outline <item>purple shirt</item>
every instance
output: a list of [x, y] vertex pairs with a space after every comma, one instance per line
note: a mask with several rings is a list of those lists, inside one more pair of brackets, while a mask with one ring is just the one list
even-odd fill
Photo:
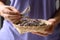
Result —
[[[55, 5], [56, 1], [54, 0], [9, 0], [11, 1], [10, 6], [14, 6], [17, 10], [22, 12], [29, 4], [31, 8], [31, 9], [30, 13], [27, 15], [31, 17], [29, 18], [42, 19], [49, 19], [51, 16], [52, 18], [52, 16], [55, 12], [55, 8], [56, 10]], [[3, 28], [0, 30], [0, 40], [58, 40], [59, 38], [60, 31], [59, 33], [59, 31], [60, 29], [56, 30], [50, 35], [45, 37], [36, 35], [31, 33], [19, 34], [17, 30], [13, 27], [12, 23], [7, 21], [8, 20], [4, 20]], [[57, 32], [56, 33], [56, 31], [57, 31]]]
[[17, 1], [11, 0], [11, 4], [10, 5], [15, 7], [17, 9], [22, 12], [29, 4], [31, 8], [31, 10], [29, 14], [30, 17], [33, 18], [34, 18], [47, 19], [51, 17], [51, 16], [55, 11], [55, 2], [56, 4], [55, 0], [37, 0], [39, 1], [35, 0], [15, 0]]

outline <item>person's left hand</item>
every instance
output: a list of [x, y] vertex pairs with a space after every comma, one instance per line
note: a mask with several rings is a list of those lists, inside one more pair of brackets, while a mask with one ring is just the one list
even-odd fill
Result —
[[42, 33], [36, 32], [32, 32], [32, 34], [34, 34], [42, 36], [46, 36], [53, 33], [54, 29], [57, 24], [57, 23], [56, 19], [49, 19], [47, 24], [49, 24], [50, 28], [46, 29], [45, 32], [47, 33]]
[[19, 22], [22, 17], [19, 11], [13, 7], [12, 6], [8, 6], [4, 5], [5, 6], [0, 6], [0, 14], [4, 19], [5, 20], [9, 21], [16, 24], [17, 23]]

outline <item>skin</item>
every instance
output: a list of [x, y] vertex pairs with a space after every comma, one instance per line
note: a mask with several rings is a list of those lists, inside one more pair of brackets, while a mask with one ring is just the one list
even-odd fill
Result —
[[4, 16], [4, 19], [8, 20], [14, 23], [16, 23], [18, 21], [20, 20], [18, 19], [22, 18], [20, 16], [20, 12], [14, 8], [15, 7], [5, 5], [4, 3], [0, 1], [0, 14], [3, 18]]
[[[0, 14], [3, 18], [4, 16], [4, 19], [8, 20], [14, 23], [15, 23], [17, 20], [18, 22], [21, 17], [19, 13], [21, 12], [17, 12], [19, 11], [14, 8], [15, 7], [5, 5], [1, 0], [0, 1]], [[49, 23], [50, 28], [45, 30], [47, 33], [46, 34], [37, 32], [32, 32], [30, 33], [42, 36], [46, 36], [53, 33], [55, 27], [59, 22], [60, 24], [60, 10], [59, 10], [54, 17], [55, 18], [51, 18], [47, 20], [50, 24]]]
[[50, 27], [50, 28], [45, 30], [47, 33], [46, 34], [37, 32], [33, 32], [31, 33], [43, 36], [48, 36], [48, 35], [53, 33], [55, 26], [59, 24], [60, 22], [60, 8], [59, 10], [54, 17], [55, 18], [51, 18], [46, 21], [50, 22], [48, 23]]

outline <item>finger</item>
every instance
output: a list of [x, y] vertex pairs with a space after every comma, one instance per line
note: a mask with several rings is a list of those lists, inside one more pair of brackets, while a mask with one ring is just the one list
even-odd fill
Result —
[[5, 10], [3, 10], [1, 11], [5, 14], [16, 15], [20, 15], [20, 14], [13, 11], [11, 11], [7, 9]]
[[12, 20], [8, 19], [4, 19], [7, 20], [15, 24], [17, 24], [17, 23], [21, 21], [17, 19], [17, 20], [12, 19], [14, 20]]
[[18, 23], [20, 20], [19, 18], [14, 19], [16, 18], [6, 18], [4, 19], [10, 21], [14, 23]]
[[2, 13], [6, 14], [10, 14], [14, 12], [8, 9], [6, 7], [3, 11], [2, 9]]
[[49, 26], [51, 27], [45, 30], [45, 31], [49, 33], [47, 34], [52, 34], [54, 29], [53, 26]]
[[12, 11], [19, 13], [19, 11], [13, 7], [9, 6], [6, 7], [6, 8]]
[[21, 18], [22, 17], [18, 15], [14, 15], [6, 14], [1, 14], [4, 16], [8, 18], [13, 18], [11, 19], [15, 18], [13, 19], [17, 18]]
[[8, 18], [13, 19], [21, 19], [21, 17], [17, 15], [9, 15]]
[[12, 20], [11, 20], [14, 24], [18, 24], [20, 21], [20, 19], [15, 19], [17, 20], [14, 19]]
[[10, 8], [15, 12], [21, 13], [18, 11], [18, 10], [13, 7]]
[[17, 16], [13, 17], [15, 16], [12, 16], [8, 18], [14, 23], [18, 23], [19, 22], [21, 18]]
[[16, 24], [19, 20], [20, 22], [20, 18], [14, 17], [10, 17], [7, 15], [3, 17], [5, 18], [3, 19], [5, 19], [9, 21], [16, 22]]
[[1, 11], [4, 13], [5, 13], [13, 15], [20, 15], [20, 16], [22, 15], [18, 13], [21, 13], [13, 7], [9, 6], [6, 6], [4, 10]]
[[48, 36], [48, 33], [44, 34], [45, 33], [36, 32], [32, 32], [32, 34], [35, 34], [41, 36]]

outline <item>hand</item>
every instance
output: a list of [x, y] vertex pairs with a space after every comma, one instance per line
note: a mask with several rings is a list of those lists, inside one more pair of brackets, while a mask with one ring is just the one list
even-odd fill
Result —
[[53, 33], [55, 26], [59, 23], [57, 23], [56, 19], [50, 19], [45, 23], [49, 25], [49, 28], [45, 30], [46, 33], [34, 32], [31, 33], [34, 34], [42, 36], [48, 36], [48, 35]]
[[51, 27], [45, 30], [45, 32], [46, 30], [48, 34], [52, 34], [56, 25], [58, 24], [58, 21], [55, 19], [50, 19], [48, 20], [49, 24], [48, 22], [49, 26]]
[[19, 13], [14, 7], [8, 6], [1, 6], [0, 9], [0, 15], [4, 17], [4, 19], [5, 19], [14, 23], [15, 23], [21, 19], [21, 17]]

